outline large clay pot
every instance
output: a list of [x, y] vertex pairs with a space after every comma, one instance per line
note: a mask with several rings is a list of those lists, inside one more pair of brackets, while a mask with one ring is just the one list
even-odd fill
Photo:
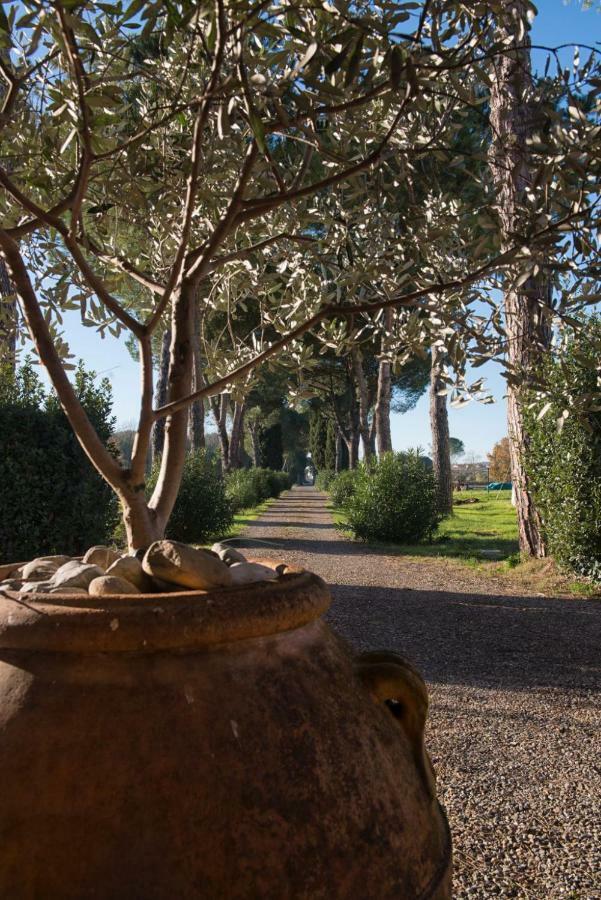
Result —
[[434, 794], [431, 767], [421, 744], [426, 701], [421, 680], [397, 656], [371, 653], [357, 661], [320, 618], [330, 602], [326, 585], [313, 574], [283, 574], [277, 582], [206, 594], [191, 593], [114, 598], [3, 595], [0, 599], [0, 897], [15, 900], [81, 900], [87, 898], [142, 900], [239, 900], [433, 898], [450, 898], [450, 841], [446, 821]]

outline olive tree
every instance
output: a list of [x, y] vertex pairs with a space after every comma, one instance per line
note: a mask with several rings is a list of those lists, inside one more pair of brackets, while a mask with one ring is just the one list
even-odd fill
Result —
[[[310, 333], [325, 345], [353, 344], [365, 328], [387, 328], [392, 309], [394, 338], [407, 354], [439, 337], [452, 362], [460, 365], [468, 350], [479, 360], [496, 354], [504, 340], [503, 321], [493, 303], [489, 317], [478, 314], [477, 300], [489, 302], [487, 290], [496, 276], [519, 280], [543, 256], [578, 268], [586, 280], [594, 243], [598, 166], [594, 109], [579, 104], [575, 124], [543, 134], [533, 152], [533, 188], [519, 229], [501, 246], [492, 185], [480, 208], [443, 195], [433, 198], [423, 214], [427, 225], [434, 203], [444, 246], [461, 243], [461, 252], [429, 254], [422, 223], [389, 210], [382, 198], [428, 173], [416, 164], [427, 157], [468, 172], [468, 154], [459, 151], [454, 137], [458, 118], [486, 105], [495, 58], [514, 50], [494, 41], [495, 16], [504, 8], [501, 0], [489, 0], [470, 10], [462, 2], [249, 2], [245, 0], [165, 3], [154, 0], [112, 2], [5, 2], [0, 15], [0, 72], [3, 78], [0, 246], [28, 331], [82, 447], [120, 499], [130, 548], [141, 548], [162, 535], [177, 496], [185, 455], [189, 405], [229, 390], [282, 351], [293, 370], [305, 364], [303, 338]], [[80, 308], [83, 321], [101, 332], [130, 333], [140, 360], [140, 410], [130, 466], [122, 467], [105, 449], [76, 396], [67, 374], [67, 347], [59, 331], [63, 310]], [[224, 311], [228, 322], [250, 302], [259, 323], [244, 340], [228, 326], [231, 342], [218, 341], [200, 386], [193, 381], [194, 317]], [[153, 342], [166, 327], [171, 331], [166, 400], [153, 408]], [[144, 472], [153, 424], [165, 420], [160, 472], [151, 499], [145, 499]], [[594, 58], [582, 65], [580, 88], [594, 93], [599, 64]], [[350, 258], [348, 210], [355, 230], [365, 236], [363, 254]], [[487, 235], [478, 239], [472, 223], [477, 216]], [[555, 313], [566, 315], [570, 305], [561, 301]], [[588, 280], [579, 294], [592, 292]]]

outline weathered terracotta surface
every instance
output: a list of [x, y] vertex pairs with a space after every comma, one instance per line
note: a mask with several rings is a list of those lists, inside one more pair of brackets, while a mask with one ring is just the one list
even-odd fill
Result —
[[[422, 756], [378, 694], [367, 689], [379, 660], [369, 662], [370, 679], [361, 680], [348, 650], [319, 618], [330, 602], [324, 582], [309, 573], [291, 573], [276, 582], [214, 592], [101, 598], [52, 595], [0, 598], [0, 897], [15, 900], [70, 900], [127, 898], [201, 900], [374, 900], [450, 898], [450, 847], [446, 823], [429, 789]], [[386, 662], [388, 679], [395, 678], [394, 665]]]

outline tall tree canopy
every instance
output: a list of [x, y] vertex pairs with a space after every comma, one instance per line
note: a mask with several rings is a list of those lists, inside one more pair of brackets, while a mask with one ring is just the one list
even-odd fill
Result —
[[[468, 351], [479, 361], [504, 351], [504, 322], [489, 289], [499, 275], [519, 286], [543, 268], [549, 277], [577, 271], [579, 288], [536, 300], [559, 320], [596, 292], [598, 178], [598, 59], [593, 53], [567, 73], [557, 59], [556, 95], [528, 147], [531, 184], [520, 197], [513, 231], [500, 240], [494, 182], [483, 172], [473, 175], [474, 149], [458, 147], [457, 134], [474, 111], [484, 116], [499, 58], [516, 51], [498, 39], [496, 24], [506, 5], [500, 0], [470, 5], [454, 0], [423, 2], [250, 3], [245, 0], [109, 3], [20, 1], [2, 4], [0, 72], [3, 78], [0, 246], [29, 331], [82, 446], [121, 499], [131, 547], [143, 546], [162, 534], [176, 498], [186, 451], [187, 407], [194, 400], [228, 390], [277, 354], [296, 372], [312, 349], [300, 340], [309, 332], [329, 349], [346, 351], [368, 332], [390, 332], [390, 353], [409, 359], [416, 348], [442, 341], [450, 361], [461, 373]], [[125, 469], [105, 450], [68, 379], [64, 364], [66, 347], [59, 333], [62, 312], [78, 307], [84, 322], [101, 331], [129, 331], [138, 345], [143, 390], [131, 465]], [[192, 334], [195, 308], [225, 314], [229, 341], [219, 342], [203, 385], [193, 390]], [[432, 172], [428, 160], [481, 180], [481, 201], [423, 188]], [[152, 339], [168, 322], [171, 336], [167, 398], [153, 409]], [[161, 470], [152, 498], [147, 504], [142, 486], [152, 424], [166, 418]], [[391, 201], [400, 187], [424, 198], [421, 216], [403, 216]], [[252, 304], [256, 324], [244, 335], [229, 325]], [[482, 315], [477, 299], [489, 304], [490, 315]], [[388, 325], [384, 310], [395, 310]]]

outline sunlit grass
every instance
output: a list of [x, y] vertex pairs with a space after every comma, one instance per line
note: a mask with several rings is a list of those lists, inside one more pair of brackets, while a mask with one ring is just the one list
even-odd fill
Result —
[[[498, 551], [491, 558], [497, 561], [514, 557], [519, 551], [516, 514], [511, 504], [511, 491], [488, 492], [484, 490], [455, 493], [455, 500], [477, 500], [475, 503], [455, 505], [452, 515], [442, 521], [431, 542], [407, 545], [394, 545], [395, 549], [404, 554], [416, 556], [452, 557], [481, 562], [487, 558], [487, 551]], [[344, 528], [345, 519], [342, 511], [334, 510], [335, 523]]]

